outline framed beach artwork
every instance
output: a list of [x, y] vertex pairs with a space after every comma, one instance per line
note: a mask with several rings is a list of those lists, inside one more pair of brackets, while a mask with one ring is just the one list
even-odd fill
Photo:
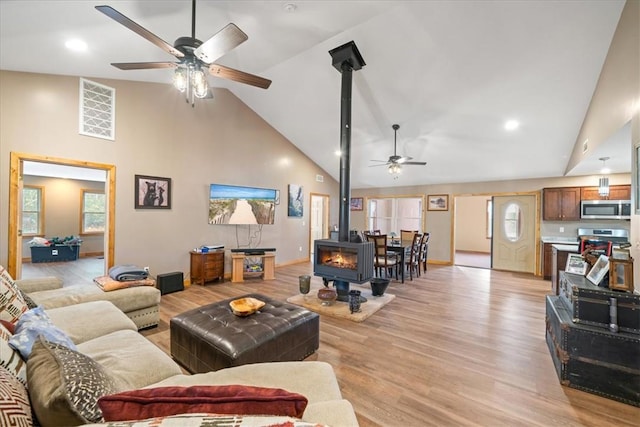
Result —
[[350, 201], [350, 210], [353, 211], [362, 211], [363, 209], [363, 198], [359, 197], [355, 197], [357, 198], [351, 198]]
[[597, 286], [602, 281], [606, 274], [609, 270], [609, 258], [605, 255], [600, 255], [587, 275], [587, 279], [595, 285]]
[[584, 276], [587, 271], [588, 265], [584, 258], [579, 254], [568, 254], [565, 270], [566, 272], [580, 275]]
[[303, 187], [299, 185], [293, 184], [289, 184], [288, 189], [288, 217], [303, 217], [303, 205], [304, 201], [303, 192]]
[[135, 193], [134, 194], [134, 209], [171, 209], [171, 178], [167, 178], [141, 175], [135, 175], [134, 180]]

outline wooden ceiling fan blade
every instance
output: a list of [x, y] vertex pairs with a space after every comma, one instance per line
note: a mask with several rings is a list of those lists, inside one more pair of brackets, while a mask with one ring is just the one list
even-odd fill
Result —
[[403, 165], [425, 165], [428, 163], [424, 162], [416, 162], [408, 161], [410, 162], [405, 162], [401, 164]]
[[386, 166], [390, 164], [391, 163], [386, 162], [384, 163], [383, 163], [372, 165], [367, 166], [369, 167], [373, 167]]
[[94, 6], [99, 11], [146, 39], [168, 53], [178, 58], [183, 58], [184, 54], [180, 51], [143, 27], [111, 7], [106, 5]]
[[272, 81], [258, 76], [217, 64], [211, 64], [209, 67], [210, 73], [214, 76], [219, 77], [265, 89], [269, 87]]
[[221, 30], [199, 46], [194, 52], [195, 57], [208, 64], [212, 63], [248, 39], [248, 36], [234, 24], [230, 23]]
[[134, 62], [132, 63], [112, 63], [111, 65], [122, 70], [129, 70], [152, 69], [174, 68], [178, 65], [172, 62]]

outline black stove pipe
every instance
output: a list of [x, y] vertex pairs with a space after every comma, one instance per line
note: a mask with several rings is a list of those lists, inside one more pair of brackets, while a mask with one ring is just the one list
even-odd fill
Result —
[[339, 229], [338, 240], [342, 242], [348, 242], [350, 238], [350, 167], [351, 141], [351, 111], [352, 89], [352, 77], [353, 71], [361, 69], [365, 63], [354, 42], [352, 41], [334, 49], [329, 52], [333, 59], [333, 66], [342, 74], [341, 97], [341, 113], [340, 132], [341, 136], [340, 145], [341, 156], [340, 169], [340, 182]]

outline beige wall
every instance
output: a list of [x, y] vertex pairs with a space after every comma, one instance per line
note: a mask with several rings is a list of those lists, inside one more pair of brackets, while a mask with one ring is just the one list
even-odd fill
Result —
[[[338, 183], [226, 89], [215, 89], [215, 99], [199, 102], [193, 109], [168, 85], [115, 80], [93, 79], [116, 89], [116, 140], [112, 141], [78, 135], [78, 104], [79, 78], [73, 77], [0, 71], [0, 264], [6, 265], [8, 253], [7, 231], [10, 226], [8, 222], [9, 158], [12, 151], [37, 155], [116, 165], [115, 264], [131, 263], [150, 267], [153, 274], [182, 270], [188, 278], [190, 249], [205, 244], [223, 244], [228, 249], [247, 244], [250, 236], [261, 236], [257, 246], [277, 248], [276, 262], [280, 264], [308, 258], [309, 234], [309, 192], [329, 194], [331, 198], [330, 223], [337, 223]], [[280, 189], [282, 201], [275, 213], [275, 226], [264, 225], [260, 235], [258, 227], [207, 225], [209, 183], [219, 183]], [[133, 208], [135, 174], [172, 178], [172, 210], [137, 210]], [[287, 218], [287, 184], [302, 184], [305, 195], [304, 218]], [[324, 183], [316, 182], [316, 174], [324, 175]]]
[[461, 196], [454, 199], [456, 216], [455, 221], [455, 249], [458, 251], [468, 251], [486, 253], [491, 253], [491, 240], [487, 238], [487, 203], [491, 198], [487, 196]]
[[[104, 191], [106, 183], [100, 182], [32, 176], [31, 176], [24, 176], [23, 184], [43, 187], [44, 217], [44, 237], [49, 238], [57, 237], [62, 238], [73, 235], [81, 237], [83, 241], [80, 247], [80, 256], [89, 253], [93, 255], [104, 252], [104, 235], [86, 235], [80, 236], [81, 198], [83, 189], [99, 190]], [[31, 258], [30, 248], [27, 243], [32, 237], [24, 237], [23, 242], [22, 258]]]

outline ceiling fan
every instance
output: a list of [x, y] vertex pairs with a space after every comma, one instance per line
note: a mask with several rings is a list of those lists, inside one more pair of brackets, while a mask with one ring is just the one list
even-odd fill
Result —
[[214, 63], [218, 59], [248, 39], [247, 35], [234, 24], [230, 23], [203, 43], [195, 37], [196, 7], [196, 0], [192, 0], [192, 21], [191, 36], [180, 37], [171, 45], [108, 5], [95, 6], [96, 9], [177, 58], [179, 62], [150, 62], [112, 63], [111, 65], [122, 70], [132, 70], [170, 68], [176, 68], [173, 80], [175, 86], [182, 92], [186, 92], [186, 100], [194, 106], [194, 97], [201, 98], [211, 97], [205, 70], [214, 76], [266, 89], [270, 86], [271, 81], [261, 77]]
[[390, 156], [388, 160], [370, 160], [373, 162], [380, 162], [380, 164], [372, 165], [369, 167], [382, 166], [388, 166], [389, 173], [393, 174], [397, 174], [401, 172], [401, 165], [426, 165], [426, 162], [422, 162], [412, 161], [412, 157], [404, 156], [398, 156], [396, 152], [397, 142], [397, 132], [400, 127], [398, 124], [393, 124], [392, 127], [394, 131], [394, 153]]

